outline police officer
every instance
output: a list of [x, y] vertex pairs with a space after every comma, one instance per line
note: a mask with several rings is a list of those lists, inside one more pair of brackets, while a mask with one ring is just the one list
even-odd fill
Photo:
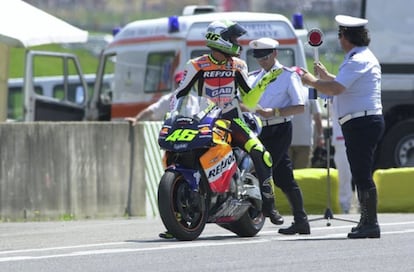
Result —
[[318, 62], [314, 64], [314, 72], [319, 76], [320, 80], [306, 72], [302, 75], [303, 83], [312, 86], [322, 93], [333, 96], [333, 109], [343, 132], [348, 160], [350, 165], [353, 181], [357, 187], [361, 213], [360, 221], [357, 226], [352, 228], [347, 238], [380, 238], [380, 229], [377, 219], [377, 190], [372, 177], [374, 161], [374, 153], [384, 131], [384, 120], [382, 115], [381, 92], [381, 69], [377, 59], [368, 47], [370, 40], [365, 26], [369, 20], [343, 15], [338, 15], [334, 18], [339, 26], [338, 38], [346, 57], [340, 67], [337, 75], [330, 74], [322, 64]]
[[251, 41], [249, 45], [253, 50], [253, 56], [262, 68], [249, 74], [249, 81], [253, 87], [268, 71], [274, 69], [282, 69], [283, 71], [276, 80], [270, 83], [266, 88], [259, 102], [256, 111], [260, 116], [262, 120], [263, 128], [259, 138], [270, 153], [273, 161], [272, 172], [275, 185], [279, 187], [287, 197], [291, 205], [294, 218], [293, 224], [287, 228], [280, 228], [278, 233], [285, 234], [310, 234], [310, 229], [306, 213], [303, 206], [303, 200], [301, 191], [297, 183], [294, 179], [293, 172], [292, 163], [288, 155], [288, 151], [292, 138], [292, 121], [293, 115], [303, 113], [304, 111], [305, 98], [302, 90], [303, 88], [299, 77], [295, 69], [285, 67], [277, 61], [277, 53], [278, 41], [268, 38], [263, 38]]

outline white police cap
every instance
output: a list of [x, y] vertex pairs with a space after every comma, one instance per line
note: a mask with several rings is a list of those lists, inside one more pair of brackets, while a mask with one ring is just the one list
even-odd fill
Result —
[[249, 46], [250, 48], [255, 49], [274, 49], [278, 47], [279, 43], [278, 41], [270, 38], [265, 38], [267, 37], [263, 38], [262, 38], [255, 40], [250, 41]]
[[346, 27], [361, 27], [365, 26], [368, 22], [368, 20], [366, 19], [344, 15], [339, 15], [335, 16], [335, 21], [337, 22], [339, 26]]

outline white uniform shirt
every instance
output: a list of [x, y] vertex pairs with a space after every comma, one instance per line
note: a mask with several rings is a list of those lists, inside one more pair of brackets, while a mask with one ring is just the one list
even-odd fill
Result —
[[334, 97], [333, 102], [333, 107], [336, 112], [336, 116], [340, 118], [348, 114], [368, 110], [382, 109], [381, 98], [381, 68], [377, 59], [367, 47], [354, 47], [351, 51], [346, 54], [345, 59], [339, 68], [339, 71], [335, 80], [346, 88], [344, 92]]
[[[266, 88], [258, 104], [263, 108], [283, 108], [294, 105], [305, 105], [305, 99], [302, 93], [303, 86], [300, 79], [299, 75], [294, 71], [289, 68], [283, 67], [277, 60], [273, 68], [283, 68], [283, 72], [278, 76], [276, 80], [270, 83]], [[257, 73], [252, 73], [249, 77], [249, 83], [254, 87], [256, 84], [263, 76], [266, 72], [263, 68]], [[291, 115], [290, 118], [294, 118]]]

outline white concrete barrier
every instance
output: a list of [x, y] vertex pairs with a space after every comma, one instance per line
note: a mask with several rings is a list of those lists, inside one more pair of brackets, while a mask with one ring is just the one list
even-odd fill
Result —
[[[126, 215], [145, 216], [145, 169], [143, 133], [144, 129], [142, 124], [132, 128], [125, 122], [36, 122], [34, 123], [8, 123], [0, 124], [0, 220], [38, 220], [65, 218], [91, 218], [112, 216], [117, 217]], [[134, 137], [136, 144], [132, 145], [131, 137]]]
[[[162, 160], [163, 152], [159, 149], [157, 139], [162, 122], [142, 122], [133, 128], [127, 122], [36, 122], [32, 123], [4, 123], [0, 125], [0, 221], [41, 220], [97, 218], [102, 217], [139, 216], [158, 217], [157, 197], [158, 183], [163, 173]], [[386, 171], [376, 172], [375, 177], [379, 191], [380, 210], [391, 191], [386, 187], [397, 181], [404, 182], [405, 186], [396, 187], [400, 193], [404, 188], [408, 194], [405, 199], [411, 200], [409, 193], [413, 179], [412, 169], [391, 169]], [[400, 195], [389, 202], [400, 205], [383, 211], [402, 212], [406, 211], [396, 199], [402, 199]], [[282, 208], [283, 197], [279, 197], [278, 205]], [[325, 188], [325, 183], [321, 182], [318, 190]], [[333, 204], [337, 202], [334, 195]], [[308, 200], [304, 204], [312, 202]]]

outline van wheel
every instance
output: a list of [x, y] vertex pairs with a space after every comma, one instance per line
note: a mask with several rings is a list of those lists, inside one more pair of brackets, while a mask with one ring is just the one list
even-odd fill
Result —
[[410, 119], [410, 120], [402, 122], [396, 125], [385, 135], [380, 147], [380, 150], [378, 163], [379, 167], [383, 168], [398, 167], [407, 167], [414, 166], [414, 119]]

